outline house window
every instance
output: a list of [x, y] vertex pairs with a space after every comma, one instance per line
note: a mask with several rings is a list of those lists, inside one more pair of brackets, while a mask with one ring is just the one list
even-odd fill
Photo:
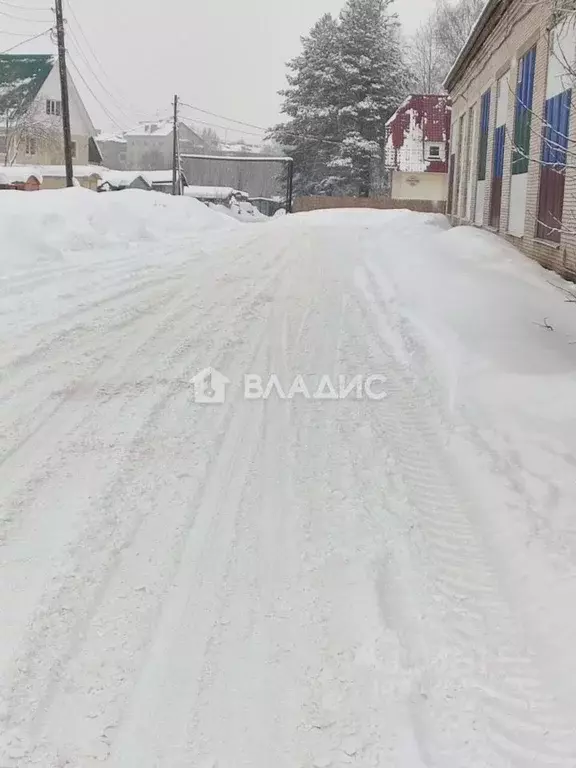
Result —
[[26, 139], [25, 154], [31, 156], [36, 155], [37, 151], [37, 145], [36, 138], [32, 137], [27, 137]]
[[61, 102], [54, 100], [46, 100], [46, 114], [50, 115], [59, 116], [61, 115]]
[[429, 157], [432, 158], [440, 158], [441, 156], [441, 149], [439, 145], [431, 145], [429, 148]]
[[72, 141], [71, 144], [72, 158], [75, 159], [76, 159], [77, 151], [77, 146], [76, 141]]
[[489, 133], [491, 98], [491, 91], [489, 90], [483, 94], [481, 101], [480, 128], [479, 156], [478, 165], [478, 181], [485, 181], [487, 176], [487, 157]]
[[518, 79], [516, 89], [515, 118], [514, 131], [514, 145], [512, 167], [512, 175], [518, 175], [527, 173], [529, 168], [529, 160], [532, 126], [531, 127], [535, 77], [536, 48], [532, 48], [520, 61], [518, 67]]

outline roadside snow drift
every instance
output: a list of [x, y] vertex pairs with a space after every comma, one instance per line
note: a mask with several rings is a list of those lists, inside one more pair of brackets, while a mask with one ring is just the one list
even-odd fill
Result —
[[229, 230], [234, 227], [234, 222], [193, 199], [137, 190], [128, 190], [112, 193], [98, 193], [79, 187], [70, 189], [34, 192], [3, 191], [0, 197], [0, 271], [9, 263], [21, 264], [23, 259], [49, 259], [63, 251], [87, 251], [103, 247], [151, 241], [159, 242], [211, 230]]
[[[288, 216], [264, 226], [220, 230], [229, 220], [187, 201], [124, 192], [107, 196], [75, 192], [5, 195], [19, 226], [1, 208], [0, 264], [26, 236], [31, 239], [0, 280], [0, 764], [1, 768], [572, 768], [576, 760], [576, 307], [564, 301], [568, 286], [493, 237], [470, 229], [451, 230], [445, 218], [405, 212], [344, 211]], [[302, 394], [245, 399], [244, 375], [276, 380], [286, 392], [299, 375], [312, 393], [323, 378], [385, 376], [385, 397], [307, 398]], [[223, 402], [200, 404], [192, 380], [210, 366], [225, 376], [211, 379]]]

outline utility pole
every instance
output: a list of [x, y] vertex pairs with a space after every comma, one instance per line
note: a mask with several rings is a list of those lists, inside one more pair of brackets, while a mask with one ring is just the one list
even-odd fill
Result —
[[67, 71], [64, 24], [62, 0], [55, 0], [56, 25], [57, 33], [59, 68], [61, 91], [62, 122], [63, 126], [63, 138], [66, 173], [66, 184], [68, 188], [74, 186], [73, 171], [72, 144], [71, 133], [70, 112]]
[[176, 195], [179, 194], [180, 180], [180, 167], [179, 152], [178, 129], [178, 96], [174, 95], [174, 112], [173, 135], [173, 166], [172, 189], [172, 195]]
[[287, 164], [287, 190], [286, 209], [286, 213], [291, 214], [293, 210], [293, 189], [294, 167], [294, 162], [291, 158]]

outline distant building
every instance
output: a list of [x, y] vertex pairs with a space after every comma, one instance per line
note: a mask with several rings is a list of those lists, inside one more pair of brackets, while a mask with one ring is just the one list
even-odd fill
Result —
[[490, 0], [445, 81], [454, 105], [449, 212], [454, 223], [475, 224], [499, 233], [537, 261], [572, 279], [576, 279], [576, 167], [572, 151], [576, 143], [576, 112], [573, 93], [576, 68], [576, 16], [573, 3], [559, 3], [551, 0], [529, 3], [524, 0]]
[[411, 95], [401, 106], [390, 119], [387, 124], [386, 166], [392, 173], [392, 197], [396, 199], [409, 199], [439, 201], [446, 201], [448, 194], [448, 160], [451, 119], [451, 109], [449, 99], [441, 95]]
[[[101, 150], [104, 164], [111, 169], [120, 170], [130, 170], [153, 171], [160, 170], [172, 166], [173, 152], [173, 123], [169, 120], [141, 123], [136, 128], [121, 134], [103, 134], [96, 139]], [[202, 138], [189, 126], [185, 122], [180, 122], [178, 128], [180, 149], [181, 153], [195, 153], [204, 151], [205, 144]]]
[[116, 170], [126, 170], [127, 146], [127, 142], [123, 135], [101, 133], [96, 136], [96, 141], [100, 150], [103, 159], [103, 163], [105, 167]]
[[[6, 165], [58, 165], [64, 162], [62, 131], [62, 102], [59, 73], [55, 57], [49, 55], [5, 54], [0, 56], [0, 160]], [[74, 161], [81, 165], [101, 163], [102, 159], [94, 139], [96, 131], [72, 79], [69, 74], [68, 78], [73, 156]]]

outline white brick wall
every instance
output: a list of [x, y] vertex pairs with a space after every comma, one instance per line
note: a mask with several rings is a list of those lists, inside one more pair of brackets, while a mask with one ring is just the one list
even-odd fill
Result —
[[[549, 55], [549, 29], [552, 25], [552, 0], [540, 0], [536, 3], [513, 0], [474, 57], [458, 75], [458, 79], [450, 93], [453, 105], [453, 137], [458, 135], [460, 119], [464, 114], [467, 123], [469, 110], [476, 105], [474, 120], [480, 122], [480, 98], [487, 89], [491, 89], [491, 104], [486, 183], [483, 201], [476, 201], [479, 129], [477, 125], [473, 146], [471, 132], [464, 130], [464, 146], [456, 149], [456, 166], [454, 170], [454, 190], [459, 195], [453, 200], [452, 218], [455, 223], [472, 223], [477, 204], [482, 213], [482, 226], [488, 227], [489, 222], [493, 164], [494, 131], [496, 126], [497, 81], [509, 69], [510, 97], [508, 101], [500, 234], [513, 242], [532, 258], [570, 278], [576, 279], [576, 166], [576, 156], [569, 159], [566, 181], [563, 231], [560, 246], [534, 239], [538, 209], [540, 174], [541, 128], [545, 102]], [[531, 145], [528, 177], [524, 235], [520, 239], [508, 234], [510, 203], [511, 173], [515, 110], [515, 96], [519, 59], [536, 43], [537, 48], [534, 89]], [[571, 137], [576, 137], [576, 92], [574, 93], [571, 114]], [[473, 180], [470, 186], [473, 198], [466, 205], [467, 186], [471, 175]]]

